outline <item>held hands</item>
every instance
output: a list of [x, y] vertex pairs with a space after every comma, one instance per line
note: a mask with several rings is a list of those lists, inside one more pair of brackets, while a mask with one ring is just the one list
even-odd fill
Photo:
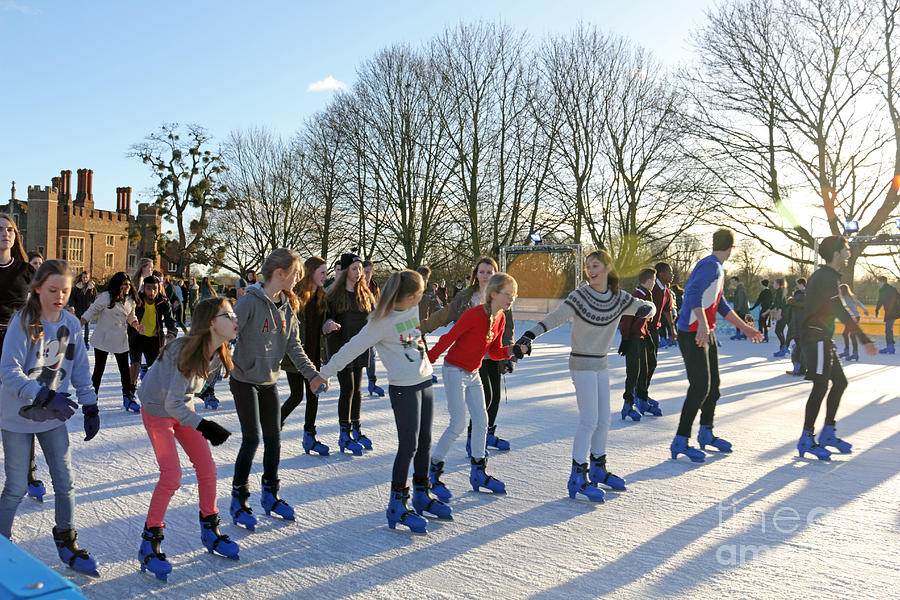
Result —
[[197, 429], [202, 435], [206, 439], [214, 446], [218, 446], [225, 442], [231, 434], [230, 432], [214, 421], [202, 419], [200, 423], [198, 424]]
[[84, 422], [84, 426], [85, 436], [84, 441], [89, 441], [96, 436], [100, 429], [100, 421], [98, 408], [97, 404], [82, 405], [82, 410]]
[[323, 324], [322, 330], [325, 335], [332, 333], [332, 332], [340, 330], [341, 326], [333, 320], [329, 319]]
[[[328, 390], [328, 383], [325, 379], [320, 376], [316, 376], [314, 379], [309, 382], [309, 388], [312, 393], [316, 395]], [[323, 385], [325, 389], [320, 390]]]
[[525, 354], [530, 355], [532, 350], [532, 342], [536, 337], [529, 331], [524, 334], [516, 341], [516, 345], [526, 348], [524, 349]]
[[510, 358], [514, 357], [518, 360], [523, 359], [526, 354], [530, 354], [530, 347], [524, 344], [517, 344], [509, 347]]
[[48, 421], [55, 418], [61, 421], [66, 421], [73, 415], [78, 405], [69, 398], [70, 393], [58, 393], [44, 386], [38, 393], [31, 405], [21, 407], [18, 412], [21, 417], [38, 422]]

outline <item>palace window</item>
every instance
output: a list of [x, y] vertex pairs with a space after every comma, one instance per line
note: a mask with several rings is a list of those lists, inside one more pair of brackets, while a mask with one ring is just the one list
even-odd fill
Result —
[[113, 267], [114, 255], [113, 253], [105, 253], [105, 267], [107, 268], [111, 268]]
[[106, 246], [109, 247], [114, 247], [115, 243], [115, 236], [113, 235], [106, 235]]
[[127, 263], [127, 267], [129, 270], [134, 269], [136, 269], [137, 260], [137, 256], [133, 254], [129, 254], [128, 256]]
[[76, 237], [68, 237], [68, 261], [70, 262], [84, 264], [84, 238]]

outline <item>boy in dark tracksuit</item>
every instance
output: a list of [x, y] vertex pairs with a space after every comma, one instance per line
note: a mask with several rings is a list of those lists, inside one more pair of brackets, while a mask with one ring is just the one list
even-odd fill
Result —
[[[649, 336], [647, 319], [623, 315], [619, 325], [622, 339], [618, 353], [624, 356], [626, 361], [626, 378], [623, 396], [625, 403], [623, 407], [623, 415], [631, 417], [634, 421], [639, 421], [641, 415], [649, 412], [655, 416], [662, 416], [659, 407], [650, 405], [648, 401], [648, 393], [651, 359], [655, 369], [655, 354], [651, 357], [653, 343]], [[656, 270], [648, 267], [638, 275], [639, 285], [632, 294], [636, 299], [652, 301], [652, 294], [649, 290], [655, 284]]]
[[806, 374], [807, 365], [802, 346], [800, 342], [800, 333], [802, 326], [802, 319], [805, 302], [806, 278], [799, 278], [796, 283], [796, 288], [791, 298], [787, 300], [786, 306], [788, 325], [787, 339], [789, 346], [792, 339], [795, 343], [791, 354], [791, 358], [793, 365], [793, 370], [785, 372], [789, 375], [802, 376]]
[[[839, 318], [863, 343], [866, 354], [877, 355], [877, 348], [848, 313], [839, 290], [840, 280], [839, 270], [845, 265], [850, 253], [846, 240], [840, 236], [829, 236], [823, 240], [819, 247], [819, 253], [827, 263], [815, 271], [808, 281], [800, 337], [808, 363], [806, 378], [814, 383], [806, 406], [803, 433], [798, 443], [798, 448], [801, 458], [805, 452], [810, 452], [821, 460], [830, 460], [830, 452], [824, 447], [832, 446], [842, 453], [851, 453], [851, 445], [837, 437], [835, 430], [836, 415], [842, 395], [847, 386], [847, 381], [832, 340], [835, 327], [835, 318]], [[817, 442], [813, 437], [815, 421], [827, 392], [825, 423]]]
[[758, 324], [758, 329], [764, 335], [763, 342], [768, 343], [769, 319], [768, 311], [772, 308], [773, 298], [773, 293], [769, 287], [769, 281], [765, 279], [761, 281], [763, 288], [760, 292], [756, 301], [749, 309], [750, 312], [759, 305], [760, 309]]

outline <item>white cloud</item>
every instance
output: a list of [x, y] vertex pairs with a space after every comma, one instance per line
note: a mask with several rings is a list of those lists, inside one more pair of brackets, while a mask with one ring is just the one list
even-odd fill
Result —
[[29, 7], [10, 0], [0, 0], [0, 11], [18, 12], [22, 14], [40, 14], [40, 10]]
[[346, 90], [348, 85], [334, 78], [334, 77], [330, 75], [323, 79], [309, 84], [307, 91], [312, 92], [319, 92], [339, 90]]

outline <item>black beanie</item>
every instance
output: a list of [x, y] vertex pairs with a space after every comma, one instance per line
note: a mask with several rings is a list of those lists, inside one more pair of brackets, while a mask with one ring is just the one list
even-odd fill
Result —
[[818, 251], [821, 257], [827, 262], [831, 261], [835, 252], [841, 251], [841, 250], [848, 245], [846, 239], [841, 236], [837, 236], [836, 235], [825, 237], [819, 245]]
[[354, 254], [349, 253], [345, 253], [341, 255], [340, 261], [341, 269], [342, 271], [347, 269], [355, 262], [361, 262], [361, 258]]

